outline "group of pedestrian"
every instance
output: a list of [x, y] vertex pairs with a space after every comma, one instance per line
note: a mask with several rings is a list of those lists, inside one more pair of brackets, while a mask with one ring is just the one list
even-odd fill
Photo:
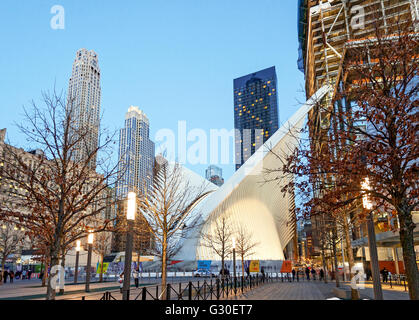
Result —
[[3, 273], [3, 279], [4, 283], [7, 283], [8, 278], [9, 280], [10, 281], [8, 282], [13, 283], [13, 281], [15, 277], [15, 273], [13, 271], [5, 270]]
[[[135, 287], [138, 288], [139, 286], [139, 267], [138, 267], [133, 270], [132, 275], [134, 279]], [[120, 291], [122, 294], [123, 289], [124, 277], [124, 272], [122, 272], [119, 276], [118, 283], [119, 281], [120, 287]]]
[[[380, 273], [382, 277], [382, 281], [385, 283], [387, 283], [388, 282], [390, 277], [391, 277], [391, 272], [384, 267], [380, 272]], [[368, 281], [372, 279], [372, 273], [371, 269], [367, 267], [365, 271], [366, 281]]]
[[[325, 274], [324, 270], [322, 269], [321, 269], [317, 271], [314, 267], [310, 267], [306, 266], [305, 271], [306, 278], [309, 282], [311, 280], [309, 279], [316, 280], [316, 279], [318, 275], [318, 280], [324, 280]], [[294, 274], [295, 272], [293, 269], [293, 277], [294, 279]], [[310, 276], [311, 273], [311, 278]]]
[[6, 269], [3, 273], [3, 281], [5, 284], [9, 280], [10, 283], [13, 283], [13, 280], [16, 279], [20, 279], [22, 280], [27, 279], [31, 279], [32, 273], [32, 271], [31, 270], [25, 271], [27, 270], [20, 271], [16, 271], [16, 274], [12, 269], [11, 271], [7, 270]]

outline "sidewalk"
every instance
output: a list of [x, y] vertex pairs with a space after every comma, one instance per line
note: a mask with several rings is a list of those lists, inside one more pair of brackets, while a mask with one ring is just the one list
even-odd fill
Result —
[[[90, 282], [90, 292], [85, 292], [85, 283], [83, 282], [74, 285], [71, 279], [66, 279], [65, 291], [63, 295], [56, 294], [56, 300], [81, 300], [83, 296], [87, 300], [99, 300], [105, 291], [111, 291], [113, 296], [119, 300], [121, 296], [119, 293], [120, 284], [116, 281], [98, 282]], [[41, 287], [41, 279], [33, 279], [29, 280], [16, 281], [13, 283], [7, 283], [0, 286], [0, 300], [44, 300], [46, 295], [47, 287]], [[131, 279], [131, 294], [134, 298], [141, 292], [141, 288], [145, 286], [155, 286], [161, 282], [161, 278], [143, 278], [139, 279], [139, 288], [136, 290], [133, 279]], [[190, 277], [182, 277], [176, 278], [168, 277], [168, 283], [174, 284], [200, 280]]]
[[[236, 298], [231, 299], [244, 300], [324, 300], [335, 297], [331, 290], [336, 286], [335, 282], [328, 282], [326, 285], [324, 282], [316, 281], [303, 281], [298, 282], [281, 282], [265, 284]], [[408, 293], [397, 290], [387, 290], [383, 289], [384, 300], [409, 300], [409, 296]], [[368, 287], [368, 284], [365, 289], [361, 290], [360, 289], [361, 299], [374, 299], [373, 289]], [[350, 288], [348, 284], [343, 284], [344, 287]]]
[[[37, 279], [27, 280], [17, 281], [11, 284], [7, 283], [0, 286], [0, 300], [41, 300], [45, 299], [47, 287], [41, 287], [41, 280]], [[104, 291], [113, 290], [119, 290], [119, 283], [115, 281], [111, 281], [102, 283], [94, 282], [90, 283], [90, 293], [85, 293], [85, 283], [74, 284], [72, 283], [66, 283], [64, 295], [57, 295], [56, 300], [65, 299], [69, 299], [77, 297], [81, 300], [81, 296], [94, 295], [102, 295]], [[152, 284], [156, 282], [148, 279], [143, 279], [139, 282], [141, 286]], [[134, 287], [134, 282], [132, 279], [131, 283]]]

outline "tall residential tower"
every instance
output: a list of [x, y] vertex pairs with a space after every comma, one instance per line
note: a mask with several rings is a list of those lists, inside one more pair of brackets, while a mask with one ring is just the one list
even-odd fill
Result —
[[73, 153], [71, 157], [74, 161], [85, 161], [89, 158], [89, 167], [93, 169], [96, 167], [96, 150], [98, 146], [98, 138], [100, 122], [100, 103], [101, 99], [100, 76], [100, 69], [98, 65], [98, 55], [92, 50], [81, 49], [77, 51], [72, 70], [72, 74], [69, 83], [68, 96], [69, 102], [67, 107], [71, 112], [74, 132], [70, 134], [72, 139], [78, 139], [81, 135], [83, 138], [75, 146]]
[[278, 117], [277, 82], [275, 67], [272, 67], [241, 77], [234, 80], [234, 117], [235, 137], [235, 155], [236, 171], [240, 168], [244, 162], [250, 158], [260, 146], [272, 136], [278, 130]]
[[153, 171], [155, 146], [153, 142], [149, 139], [149, 121], [145, 113], [135, 106], [130, 106], [125, 117], [125, 127], [120, 131], [119, 154], [120, 164], [119, 172], [121, 172], [122, 176], [118, 183], [116, 192], [118, 200], [125, 198], [130, 191], [134, 191], [138, 194], [143, 194], [151, 187]]

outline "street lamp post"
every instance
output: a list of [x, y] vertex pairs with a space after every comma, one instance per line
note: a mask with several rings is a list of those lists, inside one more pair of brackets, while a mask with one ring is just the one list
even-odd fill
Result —
[[75, 269], [74, 280], [74, 284], [78, 283], [77, 282], [78, 275], [79, 261], [79, 254], [81, 247], [81, 241], [79, 240], [77, 240], [76, 245], [76, 258]]
[[126, 244], [125, 256], [124, 271], [123, 294], [123, 300], [129, 300], [130, 287], [131, 265], [132, 261], [133, 239], [133, 225], [137, 208], [136, 205], [136, 192], [128, 192], [127, 211], [127, 220], [128, 228]]
[[236, 265], [235, 250], [235, 246], [236, 246], [235, 242], [235, 238], [233, 236], [232, 240], [233, 260], [233, 268], [234, 284], [234, 291], [236, 295], [237, 291], [236, 293], [237, 286], [236, 279]]
[[[370, 210], [367, 220], [368, 238], [369, 251], [371, 264], [373, 282], [374, 296], [374, 300], [383, 300], [383, 296], [380, 278], [377, 247], [376, 244], [376, 239], [374, 227], [373, 215], [372, 210], [373, 206], [366, 193], [363, 198], [363, 206], [366, 210]], [[369, 184], [369, 180], [367, 177], [362, 184], [362, 188], [365, 190], [372, 190]]]
[[90, 286], [91, 268], [92, 249], [93, 241], [93, 233], [89, 233], [88, 238], [88, 258], [87, 262], [86, 279], [86, 283], [85, 290], [86, 292], [90, 292]]

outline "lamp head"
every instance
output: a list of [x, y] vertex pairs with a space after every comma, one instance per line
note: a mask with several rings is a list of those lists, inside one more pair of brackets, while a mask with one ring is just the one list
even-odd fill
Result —
[[134, 192], [129, 192], [128, 194], [127, 213], [127, 220], [135, 220], [136, 206], [136, 193]]
[[94, 236], [92, 232], [90, 231], [89, 235], [88, 236], [88, 244], [93, 244], [94, 238]]

